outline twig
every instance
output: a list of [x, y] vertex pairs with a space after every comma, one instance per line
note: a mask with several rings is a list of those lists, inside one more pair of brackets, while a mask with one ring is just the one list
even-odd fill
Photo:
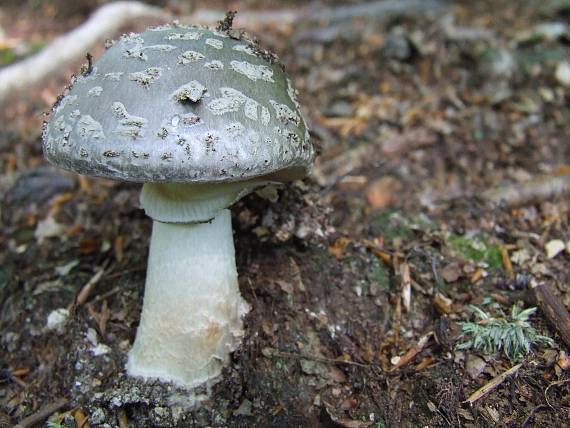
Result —
[[86, 302], [95, 286], [100, 280], [105, 272], [105, 268], [100, 268], [90, 279], [82, 288], [78, 294], [76, 300], [76, 305], [81, 305]]
[[555, 386], [559, 386], [570, 382], [570, 379], [560, 380], [562, 381], [553, 382], [547, 386], [544, 392], [545, 399], [549, 407], [556, 410], [556, 409], [550, 402], [548, 398], [548, 392], [551, 387]]
[[566, 345], [570, 348], [570, 314], [561, 301], [553, 292], [551, 286], [545, 283], [543, 284], [538, 284], [531, 284], [531, 288], [534, 294], [536, 301], [542, 312], [559, 334]]
[[93, 13], [87, 21], [68, 33], [56, 39], [40, 52], [26, 59], [0, 70], [0, 104], [13, 94], [40, 82], [49, 76], [61, 70], [66, 65], [85, 55], [86, 51], [98, 42], [112, 36], [122, 27], [129, 23], [144, 19], [167, 20], [172, 19], [171, 15], [157, 7], [149, 6], [137, 1], [119, 1], [102, 6]]
[[[106, 292], [102, 294], [98, 295], [88, 302], [87, 301], [87, 305], [92, 305], [108, 298], [112, 296], [125, 288], [121, 286], [117, 286]], [[106, 278], [109, 279], [109, 277]]]
[[523, 366], [521, 362], [510, 369], [495, 377], [489, 382], [470, 395], [468, 399], [463, 402], [472, 405], [478, 400], [486, 395], [495, 389], [500, 385], [510, 376], [514, 374]]
[[132, 273], [141, 272], [146, 270], [146, 267], [142, 266], [144, 267], [140, 267], [122, 270], [117, 272], [111, 273], [106, 276], [107, 279], [113, 279], [121, 276], [128, 273]]
[[410, 268], [408, 262], [404, 262], [399, 266], [399, 270], [401, 282], [401, 296], [404, 309], [407, 313], [410, 311], [411, 303], [411, 281]]
[[60, 398], [60, 399], [51, 404], [47, 405], [34, 414], [29, 416], [25, 418], [17, 424], [14, 428], [25, 428], [30, 427], [44, 420], [50, 416], [54, 413], [67, 405], [69, 401], [67, 398]]
[[504, 186], [483, 192], [483, 199], [491, 205], [496, 205], [510, 207], [522, 206], [531, 203], [536, 203], [569, 195], [570, 193], [570, 174], [558, 176], [542, 176], [530, 181]]

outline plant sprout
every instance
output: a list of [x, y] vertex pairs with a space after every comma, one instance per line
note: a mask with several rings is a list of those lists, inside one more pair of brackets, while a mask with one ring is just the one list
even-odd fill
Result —
[[554, 342], [551, 338], [539, 334], [529, 323], [529, 318], [537, 311], [536, 307], [521, 310], [517, 305], [513, 305], [508, 316], [501, 311], [500, 316], [495, 317], [474, 305], [469, 305], [477, 321], [460, 323], [462, 330], [461, 338], [467, 339], [458, 345], [456, 349], [471, 349], [489, 354], [495, 353], [500, 351], [512, 361], [519, 361], [529, 353], [532, 345], [541, 346], [553, 346]]

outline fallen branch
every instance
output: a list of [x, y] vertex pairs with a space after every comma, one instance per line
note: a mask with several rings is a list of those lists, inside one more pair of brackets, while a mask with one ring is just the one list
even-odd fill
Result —
[[561, 301], [553, 292], [551, 287], [547, 284], [532, 285], [532, 290], [537, 304], [544, 315], [559, 334], [566, 345], [570, 348], [570, 314]]
[[537, 203], [561, 197], [570, 195], [570, 174], [558, 176], [542, 176], [536, 179], [520, 183], [504, 186], [494, 189], [489, 190], [483, 193], [483, 199], [491, 205], [500, 206], [504, 206], [510, 208], [525, 205], [532, 203]]
[[134, 1], [121, 1], [105, 5], [96, 10], [87, 21], [68, 33], [57, 38], [40, 52], [24, 60], [0, 70], [0, 104], [6, 100], [12, 95], [43, 80], [77, 59], [85, 56], [87, 50], [97, 43], [113, 35], [122, 27], [130, 23], [143, 19], [168, 20], [173, 18], [159, 8]]
[[50, 416], [57, 411], [64, 407], [68, 404], [69, 400], [65, 398], [60, 398], [60, 399], [51, 404], [49, 404], [44, 407], [37, 412], [21, 420], [14, 428], [25, 428], [33, 426], [41, 422]]
[[337, 181], [357, 170], [364, 165], [372, 162], [379, 162], [388, 159], [401, 157], [408, 153], [435, 145], [438, 141], [437, 134], [425, 128], [414, 128], [416, 129], [407, 130], [384, 141], [381, 144], [373, 143], [362, 144], [352, 149], [347, 150], [332, 158], [323, 161], [315, 167], [315, 174], [320, 184], [325, 186], [334, 184]]
[[[288, 25], [301, 20], [309, 22], [324, 22], [333, 23], [346, 22], [353, 19], [365, 17], [371, 19], [381, 18], [386, 19], [394, 16], [415, 15], [429, 13], [438, 13], [444, 10], [446, 6], [445, 2], [440, 0], [381, 0], [365, 2], [361, 4], [323, 8], [314, 3], [303, 8], [252, 12], [248, 11], [238, 12], [235, 22], [238, 27], [259, 24], [272, 25], [276, 23]], [[207, 24], [215, 23], [224, 18], [226, 12], [221, 10], [200, 10], [191, 15], [192, 22]]]
[[[147, 5], [137, 1], [120, 1], [104, 5], [97, 9], [86, 22], [70, 32], [59, 37], [40, 52], [22, 61], [4, 68], [0, 70], [0, 105], [12, 95], [40, 82], [69, 64], [85, 56], [88, 49], [106, 38], [112, 37], [122, 26], [144, 19], [150, 19], [163, 22], [175, 19], [172, 15], [157, 7]], [[428, 12], [441, 12], [445, 7], [445, 2], [438, 0], [382, 0], [356, 5], [326, 8], [322, 8], [311, 5], [304, 8], [267, 11], [243, 11], [238, 14], [235, 21], [235, 27], [254, 28], [260, 26], [291, 25], [299, 21], [312, 22], [345, 23], [352, 19], [362, 17], [377, 19], [409, 14], [422, 14]], [[224, 18], [226, 12], [221, 10], [200, 10], [188, 16], [179, 18], [181, 22], [210, 25], [216, 23]]]

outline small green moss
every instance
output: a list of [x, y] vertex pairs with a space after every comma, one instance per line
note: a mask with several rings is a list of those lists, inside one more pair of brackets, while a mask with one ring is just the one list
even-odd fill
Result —
[[502, 257], [500, 247], [497, 245], [491, 245], [487, 244], [482, 236], [478, 235], [471, 237], [464, 235], [452, 235], [448, 237], [448, 244], [453, 252], [458, 256], [464, 259], [479, 262], [484, 262], [491, 268], [502, 268]]
[[0, 49], [0, 65], [7, 65], [12, 63], [16, 61], [17, 59], [17, 55], [13, 49], [9, 48], [2, 48], [4, 49]]
[[384, 264], [379, 261], [375, 261], [372, 267], [368, 276], [369, 280], [379, 285], [380, 289], [385, 290], [389, 290], [390, 286], [390, 274], [388, 268]]
[[30, 53], [36, 53], [43, 49], [46, 45], [46, 41], [42, 40], [35, 40], [30, 43], [28, 47], [30, 51]]
[[386, 210], [374, 216], [369, 222], [371, 234], [375, 236], [382, 236], [387, 241], [391, 241], [396, 238], [409, 239], [413, 237], [414, 233], [407, 220], [396, 211], [392, 210]]

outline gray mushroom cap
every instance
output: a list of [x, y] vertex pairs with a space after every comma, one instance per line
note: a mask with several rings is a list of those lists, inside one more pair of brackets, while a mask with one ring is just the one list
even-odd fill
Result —
[[314, 153], [293, 87], [279, 64], [269, 60], [250, 42], [233, 38], [224, 33], [200, 27], [167, 26], [148, 30], [142, 34], [126, 34], [100, 57], [88, 74], [78, 76], [68, 94], [60, 100], [44, 129], [43, 144], [45, 157], [55, 165], [78, 173], [139, 182], [194, 182], [199, 183], [237, 181], [260, 177], [283, 181], [300, 178], [306, 174], [312, 163]]

